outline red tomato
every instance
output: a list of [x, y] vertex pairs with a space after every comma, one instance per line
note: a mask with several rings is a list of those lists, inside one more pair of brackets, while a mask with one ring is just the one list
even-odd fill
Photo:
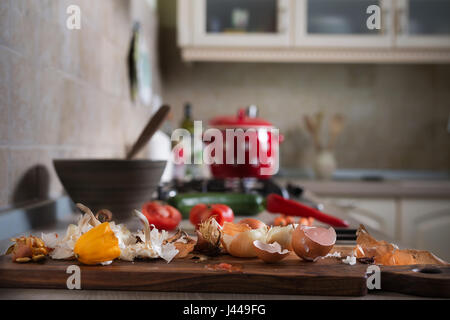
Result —
[[191, 209], [190, 214], [190, 222], [197, 227], [202, 222], [213, 216], [218, 223], [223, 226], [224, 222], [232, 222], [234, 219], [234, 214], [231, 208], [223, 204], [216, 204], [210, 205], [202, 204], [198, 204]]
[[153, 201], [143, 205], [142, 212], [146, 217], [149, 223], [154, 225], [158, 230], [166, 230], [170, 231], [176, 228], [182, 219], [181, 213], [175, 208], [171, 206], [158, 201]]

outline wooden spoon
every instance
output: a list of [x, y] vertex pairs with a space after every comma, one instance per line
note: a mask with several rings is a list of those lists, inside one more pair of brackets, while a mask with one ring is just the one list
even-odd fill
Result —
[[157, 111], [149, 121], [147, 125], [142, 132], [139, 137], [130, 150], [126, 155], [126, 159], [129, 160], [133, 158], [148, 142], [163, 123], [170, 111], [170, 106], [164, 105]]

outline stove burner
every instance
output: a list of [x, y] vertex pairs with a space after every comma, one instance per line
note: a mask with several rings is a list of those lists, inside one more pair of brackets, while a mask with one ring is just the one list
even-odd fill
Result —
[[271, 193], [275, 193], [287, 198], [296, 197], [296, 198], [300, 197], [303, 190], [298, 185], [293, 189], [292, 184], [287, 187], [296, 191], [291, 194], [288, 189], [281, 186], [271, 179], [267, 179], [263, 180], [255, 178], [234, 178], [232, 179], [210, 179], [202, 180], [180, 181], [173, 181], [159, 186], [158, 191], [158, 199], [164, 201], [178, 193], [197, 192], [222, 192], [245, 193], [256, 193], [265, 196], [269, 195]]
[[[237, 178], [233, 179], [212, 179], [184, 181], [174, 181], [158, 186], [158, 200], [165, 201], [179, 193], [200, 192], [204, 193], [207, 192], [252, 193], [256, 193], [265, 197], [271, 193], [275, 193], [287, 198], [293, 199], [311, 207], [321, 210], [318, 205], [302, 197], [303, 193], [302, 187], [290, 183], [284, 188], [272, 179], [267, 179], [263, 180], [255, 178], [246, 178], [242, 179]], [[356, 229], [348, 229], [336, 228], [337, 241], [350, 241], [354, 242], [356, 238]]]

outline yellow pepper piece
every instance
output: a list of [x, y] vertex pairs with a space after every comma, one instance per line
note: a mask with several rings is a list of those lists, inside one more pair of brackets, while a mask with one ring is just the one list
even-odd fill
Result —
[[106, 222], [99, 225], [85, 233], [78, 239], [75, 245], [74, 250], [75, 255], [80, 262], [89, 265], [94, 265], [113, 260], [119, 257], [121, 253], [118, 240], [111, 228], [108, 222]]

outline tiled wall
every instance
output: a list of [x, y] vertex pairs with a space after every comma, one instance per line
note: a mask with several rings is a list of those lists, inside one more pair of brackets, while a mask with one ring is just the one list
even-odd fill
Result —
[[[156, 30], [157, 21], [155, 11], [142, 0], [69, 0], [0, 0], [0, 209], [28, 200], [36, 195], [57, 196], [62, 189], [52, 166], [52, 158], [120, 157], [124, 155], [125, 149], [137, 136], [152, 112], [152, 108], [133, 104], [130, 99], [126, 59], [128, 54], [133, 23], [136, 12], [144, 18], [143, 31], [148, 40], [151, 51], [155, 52]], [[81, 30], [66, 29], [67, 9], [70, 3], [81, 7]], [[159, 93], [159, 85], [155, 56], [155, 89]], [[27, 190], [21, 189], [24, 184], [29, 186]]]
[[216, 63], [182, 63], [176, 44], [175, 18], [173, 0], [162, 0], [160, 11], [161, 27], [160, 34], [163, 92], [166, 102], [175, 107], [176, 122], [182, 116], [182, 104], [186, 101], [192, 102], [196, 119], [207, 120], [214, 116], [233, 113], [239, 108], [254, 104], [260, 106], [260, 114], [274, 123], [287, 138], [281, 147], [281, 161], [284, 166], [293, 167], [311, 168], [313, 155], [312, 140], [303, 123], [303, 115], [323, 111], [327, 117], [338, 112], [347, 117], [347, 124], [337, 143], [336, 155], [340, 168], [356, 168], [450, 170], [450, 134], [447, 129], [450, 113], [450, 65], [380, 65], [376, 64], [358, 65], [350, 64]]
[[206, 121], [214, 116], [235, 113], [239, 108], [254, 104], [259, 106], [261, 116], [273, 122], [285, 136], [285, 141], [281, 146], [281, 163], [288, 167], [311, 168], [314, 151], [312, 140], [303, 121], [303, 116], [321, 111], [328, 117], [335, 113], [341, 113], [347, 118], [344, 130], [337, 142], [336, 155], [339, 167], [344, 168], [415, 170], [450, 170], [450, 134], [447, 129], [450, 113], [450, 66], [361, 65], [252, 64], [198, 63], [191, 65], [177, 64], [177, 60], [171, 60], [163, 71], [163, 95], [167, 102], [176, 107], [177, 122], [182, 114], [182, 104], [188, 100], [193, 104], [193, 113], [197, 119]]

